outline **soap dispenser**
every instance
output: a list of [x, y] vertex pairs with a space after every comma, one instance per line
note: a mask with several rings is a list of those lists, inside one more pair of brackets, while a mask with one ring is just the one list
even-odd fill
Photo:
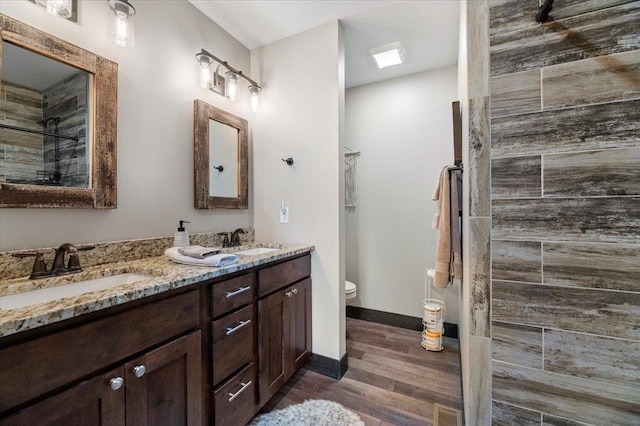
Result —
[[191, 223], [188, 221], [180, 220], [178, 229], [174, 235], [174, 240], [173, 247], [181, 247], [190, 245], [188, 232], [186, 230], [184, 226], [185, 223]]

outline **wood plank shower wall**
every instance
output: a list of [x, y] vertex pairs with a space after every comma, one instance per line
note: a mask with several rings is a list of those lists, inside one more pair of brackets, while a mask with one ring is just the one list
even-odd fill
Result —
[[640, 1], [601, 0], [597, 1], [557, 0], [550, 15], [554, 20], [543, 25], [533, 22], [539, 0], [498, 0], [489, 2], [490, 29], [491, 141], [491, 263], [492, 423], [528, 425], [555, 424], [640, 424]]

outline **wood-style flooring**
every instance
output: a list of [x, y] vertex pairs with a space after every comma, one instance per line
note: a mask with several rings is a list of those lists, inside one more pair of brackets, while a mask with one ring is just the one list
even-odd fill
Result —
[[267, 412], [311, 399], [324, 399], [337, 402], [358, 414], [367, 426], [412, 425], [432, 425], [434, 417], [434, 402], [462, 410], [459, 348], [457, 339], [444, 338], [444, 350], [440, 352], [428, 352], [422, 348], [420, 332], [355, 319], [347, 318], [347, 346], [349, 369], [343, 378], [339, 381], [303, 368], [266, 404], [262, 411]]

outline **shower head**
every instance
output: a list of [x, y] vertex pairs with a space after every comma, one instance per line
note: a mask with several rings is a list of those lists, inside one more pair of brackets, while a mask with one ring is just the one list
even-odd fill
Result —
[[54, 121], [56, 125], [57, 124], [60, 122], [60, 117], [51, 117], [51, 118], [40, 120], [35, 122], [44, 128], [47, 128], [49, 124], [49, 122]]

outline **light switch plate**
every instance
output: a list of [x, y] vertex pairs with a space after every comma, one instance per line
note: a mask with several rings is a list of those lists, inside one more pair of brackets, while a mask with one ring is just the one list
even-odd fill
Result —
[[283, 202], [281, 203], [280, 212], [280, 223], [289, 223], [289, 207], [287, 203]]

